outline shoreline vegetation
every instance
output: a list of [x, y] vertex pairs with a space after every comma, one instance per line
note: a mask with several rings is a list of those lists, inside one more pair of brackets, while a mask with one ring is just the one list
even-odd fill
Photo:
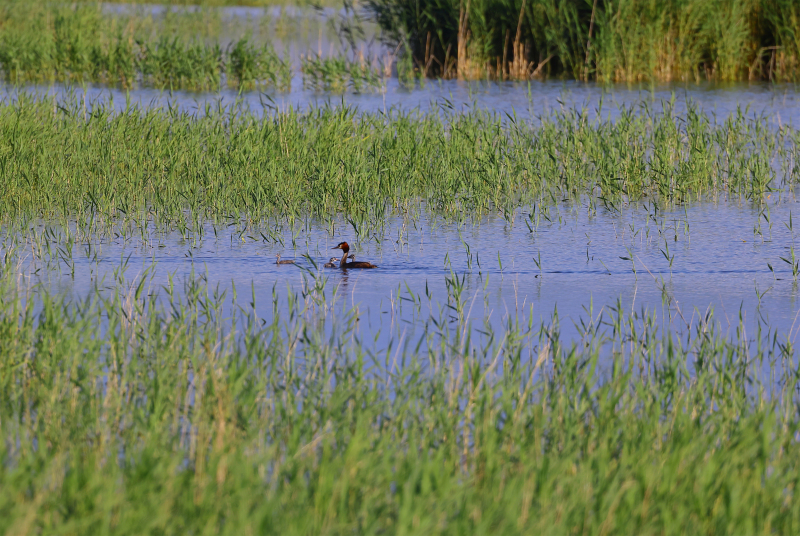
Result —
[[384, 32], [383, 37], [388, 43], [404, 47], [419, 75], [465, 78], [525, 79], [552, 76], [605, 82], [746, 80], [797, 81], [800, 74], [800, 3], [792, 0], [421, 0], [414, 2], [399, 0], [365, 0]]
[[[90, 2], [71, 4], [6, 0], [0, 2], [0, 65], [4, 79], [14, 83], [55, 82], [100, 83], [128, 88], [137, 84], [170, 89], [218, 90], [224, 79], [229, 86], [244, 89], [269, 87], [288, 92], [295, 69], [303, 75], [305, 86], [324, 91], [362, 91], [378, 89], [386, 77], [396, 75], [406, 83], [421, 78], [528, 80], [538, 78], [565, 78], [606, 83], [730, 81], [759, 80], [790, 83], [800, 79], [800, 4], [789, 0], [672, 0], [664, 2], [641, 0], [421, 0], [411, 3], [400, 0], [367, 0], [358, 4], [345, 0], [327, 28], [341, 40], [337, 50], [326, 57], [310, 42], [297, 67], [287, 55], [277, 55], [270, 44], [280, 31], [259, 31], [258, 39], [242, 34], [226, 45], [219, 34], [221, 2], [200, 3], [200, 10], [169, 13], [169, 25], [158, 24], [152, 16], [111, 14]], [[358, 48], [367, 23], [377, 23], [378, 36], [388, 51], [380, 58], [365, 58]]]

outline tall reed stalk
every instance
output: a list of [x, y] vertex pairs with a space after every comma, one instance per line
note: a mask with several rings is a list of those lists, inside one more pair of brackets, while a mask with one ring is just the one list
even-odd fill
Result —
[[412, 3], [395, 0], [368, 0], [368, 6], [383, 32], [383, 39], [391, 46], [402, 45], [422, 73], [435, 76], [470, 78], [490, 76], [523, 79], [539, 76], [561, 76], [604, 81], [739, 80], [757, 79], [776, 80], [796, 80], [798, 76], [800, 21], [797, 4], [789, 0], [468, 0], [458, 2], [443, 0], [422, 0]]

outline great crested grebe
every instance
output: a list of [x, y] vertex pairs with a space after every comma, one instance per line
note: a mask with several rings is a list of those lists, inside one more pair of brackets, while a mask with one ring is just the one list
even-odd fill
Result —
[[333, 268], [337, 267], [336, 262], [339, 260], [335, 257], [331, 257], [328, 262], [323, 265], [324, 268]]
[[341, 242], [336, 246], [331, 249], [340, 249], [344, 252], [339, 265], [339, 268], [346, 269], [366, 269], [377, 268], [377, 265], [372, 264], [368, 262], [363, 261], [355, 262], [347, 262], [348, 258], [349, 250], [349, 245], [345, 242]]
[[296, 262], [293, 260], [281, 260], [281, 254], [276, 254], [277, 259], [275, 264], [282, 265], [289, 264], [293, 264]]

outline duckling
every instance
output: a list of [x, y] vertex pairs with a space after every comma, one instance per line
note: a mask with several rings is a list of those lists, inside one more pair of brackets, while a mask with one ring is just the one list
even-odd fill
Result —
[[336, 262], [339, 260], [335, 257], [331, 257], [328, 262], [323, 265], [324, 268], [333, 268], [337, 267]]
[[277, 259], [275, 264], [282, 265], [289, 264], [293, 264], [296, 262], [293, 260], [281, 260], [281, 254], [276, 254]]

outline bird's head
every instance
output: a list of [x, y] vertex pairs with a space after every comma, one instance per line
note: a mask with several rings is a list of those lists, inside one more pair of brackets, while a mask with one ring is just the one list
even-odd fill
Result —
[[333, 249], [340, 249], [344, 251], [345, 252], [349, 251], [349, 246], [347, 242], [340, 242], [340, 243], [332, 248]]

